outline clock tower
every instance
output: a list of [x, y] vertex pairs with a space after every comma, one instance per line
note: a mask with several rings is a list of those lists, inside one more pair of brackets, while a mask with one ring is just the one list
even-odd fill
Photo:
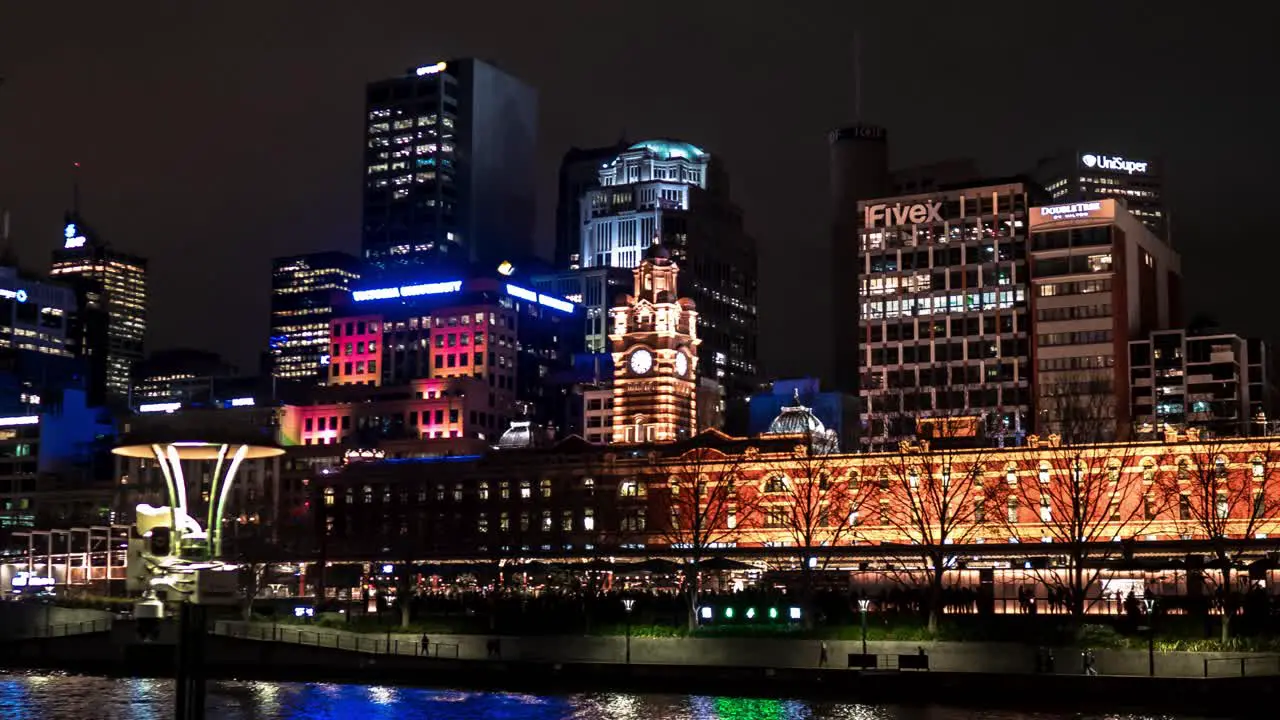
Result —
[[634, 294], [626, 296], [626, 305], [611, 308], [610, 340], [614, 365], [612, 442], [619, 443], [669, 442], [692, 436], [696, 431], [697, 349], [701, 341], [697, 335], [697, 314], [693, 300], [676, 296], [678, 268], [663, 245], [655, 242], [648, 250], [644, 259], [634, 271]]

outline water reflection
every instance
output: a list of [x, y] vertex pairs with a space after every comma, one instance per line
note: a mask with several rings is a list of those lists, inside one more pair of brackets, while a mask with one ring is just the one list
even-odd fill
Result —
[[[1066, 720], [1155, 720], [1154, 716], [1115, 715], [1091, 718], [1073, 715], [997, 713], [939, 708], [901, 708], [791, 700], [613, 693], [547, 696], [374, 686], [251, 682], [210, 682], [208, 720], [476, 720], [493, 717], [508, 720]], [[162, 680], [97, 678], [80, 676], [0, 673], [0, 720], [162, 720], [171, 716], [172, 682]], [[1168, 717], [1163, 720], [1192, 720]]]

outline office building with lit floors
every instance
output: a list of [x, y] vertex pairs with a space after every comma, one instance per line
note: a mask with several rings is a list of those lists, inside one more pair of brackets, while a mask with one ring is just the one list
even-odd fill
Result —
[[1032, 175], [1048, 192], [1053, 204], [1106, 199], [1120, 200], [1127, 210], [1157, 237], [1170, 239], [1169, 216], [1164, 197], [1163, 164], [1160, 158], [1145, 156], [1137, 157], [1102, 151], [1094, 146], [1062, 150], [1039, 161]]
[[1178, 328], [1152, 332], [1148, 337], [1129, 342], [1130, 414], [1138, 437], [1162, 434], [1169, 429], [1200, 428], [1208, 435], [1223, 437], [1270, 434], [1274, 432], [1277, 407], [1277, 381], [1274, 358], [1268, 345], [1260, 340], [1214, 330], [1200, 332]]
[[587, 197], [587, 192], [600, 187], [600, 169], [632, 145], [623, 138], [613, 145], [594, 148], [570, 148], [563, 157], [559, 168], [554, 263], [556, 268], [577, 268], [581, 266], [580, 250], [582, 245], [583, 221], [582, 201]]
[[[144, 357], [144, 344], [147, 325], [147, 261], [143, 258], [118, 251], [102, 239], [76, 215], [68, 214], [59, 248], [53, 252], [50, 274], [53, 279], [72, 286], [85, 305], [83, 313], [105, 315], [105, 332], [93, 334], [91, 326], [86, 326], [81, 352], [90, 362], [92, 374], [102, 379], [104, 395], [109, 399], [124, 401], [129, 391], [132, 365]], [[99, 388], [90, 387], [91, 399], [99, 393]]]
[[[530, 289], [522, 279], [491, 273], [406, 275], [398, 283], [377, 285], [371, 279], [352, 292], [350, 304], [338, 312], [331, 324], [329, 384], [397, 387], [419, 379], [471, 379], [479, 382], [482, 408], [471, 424], [482, 437], [493, 438], [505, 430], [512, 418], [523, 416], [537, 424], [562, 428], [569, 424], [569, 395], [554, 380], [572, 368], [572, 358], [582, 347], [581, 307], [567, 300]], [[444, 388], [436, 392], [477, 392]]]
[[619, 297], [629, 292], [632, 286], [632, 273], [630, 269], [608, 266], [600, 266], [532, 276], [532, 285], [535, 290], [569, 300], [582, 306], [585, 344], [582, 350], [591, 354], [607, 353], [609, 349], [608, 334], [608, 313]]
[[383, 269], [447, 257], [463, 261], [479, 261], [492, 266], [504, 260], [518, 261], [533, 254], [537, 120], [537, 92], [520, 80], [490, 64], [474, 59], [457, 59], [428, 64], [407, 70], [403, 75], [369, 83], [366, 94], [364, 186], [362, 252], [366, 262]]
[[1114, 199], [1032, 207], [1030, 224], [1033, 329], [1032, 352], [1035, 365], [1036, 430], [1042, 434], [1056, 434], [1078, 441], [1106, 441], [1127, 438], [1132, 424], [1129, 399], [1129, 341], [1146, 338], [1151, 331], [1174, 327], [1180, 320], [1181, 260], [1175, 251]]
[[589, 191], [583, 202], [581, 263], [584, 268], [610, 267], [635, 268], [653, 242], [660, 242], [681, 267], [678, 295], [689, 298], [698, 306], [701, 343], [699, 351], [701, 373], [722, 383], [729, 399], [745, 399], [755, 388], [757, 368], [757, 259], [755, 241], [744, 230], [741, 211], [730, 199], [728, 175], [716, 157], [689, 143], [672, 140], [653, 140], [634, 144], [600, 169], [600, 188]]
[[325, 382], [328, 370], [329, 329], [336, 295], [339, 299], [350, 291], [351, 284], [359, 279], [359, 261], [347, 253], [331, 251], [273, 258], [270, 334], [271, 372], [274, 377], [312, 384]]
[[1030, 317], [1028, 309], [1027, 217], [1036, 189], [1027, 181], [1013, 179], [913, 195], [864, 200], [859, 203], [858, 258], [845, 281], [859, 283], [860, 308], [834, 308], [837, 315], [858, 328], [863, 374], [859, 397], [863, 448], [896, 447], [898, 442], [919, 437], [956, 443], [1015, 444], [1028, 432], [1031, 408]]

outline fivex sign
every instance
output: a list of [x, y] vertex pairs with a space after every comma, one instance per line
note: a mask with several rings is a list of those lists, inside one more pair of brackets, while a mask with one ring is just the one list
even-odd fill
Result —
[[865, 210], [865, 228], [912, 225], [943, 221], [940, 213], [942, 202], [925, 202], [908, 205], [904, 205], [900, 203], [891, 206], [884, 204], [869, 205]]

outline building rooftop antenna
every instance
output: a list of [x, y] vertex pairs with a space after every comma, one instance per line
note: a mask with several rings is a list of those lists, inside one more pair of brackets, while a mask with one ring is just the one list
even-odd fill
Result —
[[860, 123], [862, 119], [861, 112], [862, 75], [861, 58], [861, 35], [859, 30], [855, 29], [853, 40], [853, 77], [854, 123]]
[[80, 164], [78, 161], [73, 163], [72, 189], [73, 193], [72, 200], [72, 211], [74, 216], [78, 219], [80, 211], [80, 190], [79, 186]]

